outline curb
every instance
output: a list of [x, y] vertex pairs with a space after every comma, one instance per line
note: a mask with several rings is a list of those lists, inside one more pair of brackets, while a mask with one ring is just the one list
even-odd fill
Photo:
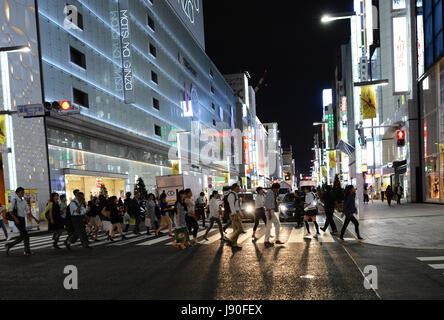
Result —
[[[411, 250], [444, 250], [444, 248], [428, 247], [417, 247], [399, 246], [384, 244], [382, 244], [370, 241], [366, 239], [367, 240], [360, 241], [360, 243], [375, 246], [390, 248], [408, 249]], [[335, 212], [334, 214], [334, 218], [342, 224], [343, 227], [344, 220], [341, 218], [339, 213]], [[357, 238], [357, 237], [354, 231], [350, 230], [347, 229], [346, 232], [348, 232], [353, 235], [353, 237]], [[365, 238], [365, 233], [361, 235]]]

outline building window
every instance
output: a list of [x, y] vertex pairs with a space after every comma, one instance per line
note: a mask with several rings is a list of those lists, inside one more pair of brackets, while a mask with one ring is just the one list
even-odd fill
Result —
[[89, 108], [89, 99], [88, 94], [78, 89], [74, 88], [73, 89], [73, 102], [78, 105], [87, 108]]
[[211, 87], [211, 91], [214, 95], [215, 93], [215, 89], [212, 85]]
[[160, 103], [158, 99], [154, 98], [153, 99], [153, 108], [158, 109], [156, 110], [160, 110]]
[[149, 50], [151, 55], [155, 57], [157, 57], [157, 50], [155, 46], [150, 43], [149, 46]]
[[157, 73], [156, 73], [153, 71], [151, 71], [151, 79], [154, 83], [158, 84], [158, 77]]
[[211, 78], [214, 78], [214, 74], [212, 69], [210, 69], [209, 74]]
[[154, 126], [155, 134], [156, 135], [160, 137], [162, 136], [162, 131], [160, 126], [156, 125]]
[[155, 31], [155, 22], [153, 18], [148, 14], [147, 17], [147, 21], [148, 21], [147, 23], [150, 28], [154, 31]]
[[212, 103], [212, 109], [215, 110], [216, 108], [214, 103]]
[[216, 120], [213, 119], [213, 126], [216, 126], [217, 124]]
[[84, 69], [86, 69], [86, 61], [85, 54], [84, 54], [78, 50], [72, 47], [70, 47], [70, 61], [80, 67]]

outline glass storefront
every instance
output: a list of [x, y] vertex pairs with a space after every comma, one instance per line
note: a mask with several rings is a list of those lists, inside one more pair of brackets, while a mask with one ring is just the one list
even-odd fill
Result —
[[110, 195], [121, 196], [122, 191], [132, 191], [138, 178], [142, 178], [148, 191], [155, 193], [157, 176], [172, 175], [172, 169], [170, 161], [164, 156], [138, 149], [72, 133], [68, 131], [48, 128], [49, 155], [51, 184], [53, 192], [65, 193], [69, 196], [74, 189], [79, 189], [87, 195], [97, 195], [100, 184], [104, 183]]
[[444, 203], [444, 60], [442, 60], [428, 72], [427, 76], [420, 82], [421, 100], [421, 122], [423, 126], [423, 135], [424, 143], [423, 147], [424, 161], [423, 167], [424, 171], [425, 195], [424, 200], [430, 202], [437, 202]]

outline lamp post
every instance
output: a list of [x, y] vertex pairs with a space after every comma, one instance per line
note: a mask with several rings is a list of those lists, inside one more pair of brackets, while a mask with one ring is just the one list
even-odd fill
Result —
[[30, 52], [30, 48], [24, 45], [22, 46], [0, 47], [0, 64], [2, 88], [3, 102], [3, 106], [5, 118], [6, 139], [6, 143], [8, 166], [9, 190], [15, 190], [17, 187], [17, 181], [16, 166], [15, 155], [14, 138], [12, 116], [15, 113], [12, 109], [11, 94], [10, 81], [9, 66], [8, 53], [18, 53], [20, 52], [25, 53]]

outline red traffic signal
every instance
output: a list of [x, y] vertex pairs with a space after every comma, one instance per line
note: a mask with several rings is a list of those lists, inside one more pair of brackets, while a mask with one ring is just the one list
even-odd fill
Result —
[[62, 101], [61, 100], [60, 105], [61, 110], [66, 111], [71, 110], [71, 103], [67, 101]]
[[404, 147], [405, 145], [405, 131], [400, 130], [396, 132], [397, 139], [397, 143], [398, 147]]

